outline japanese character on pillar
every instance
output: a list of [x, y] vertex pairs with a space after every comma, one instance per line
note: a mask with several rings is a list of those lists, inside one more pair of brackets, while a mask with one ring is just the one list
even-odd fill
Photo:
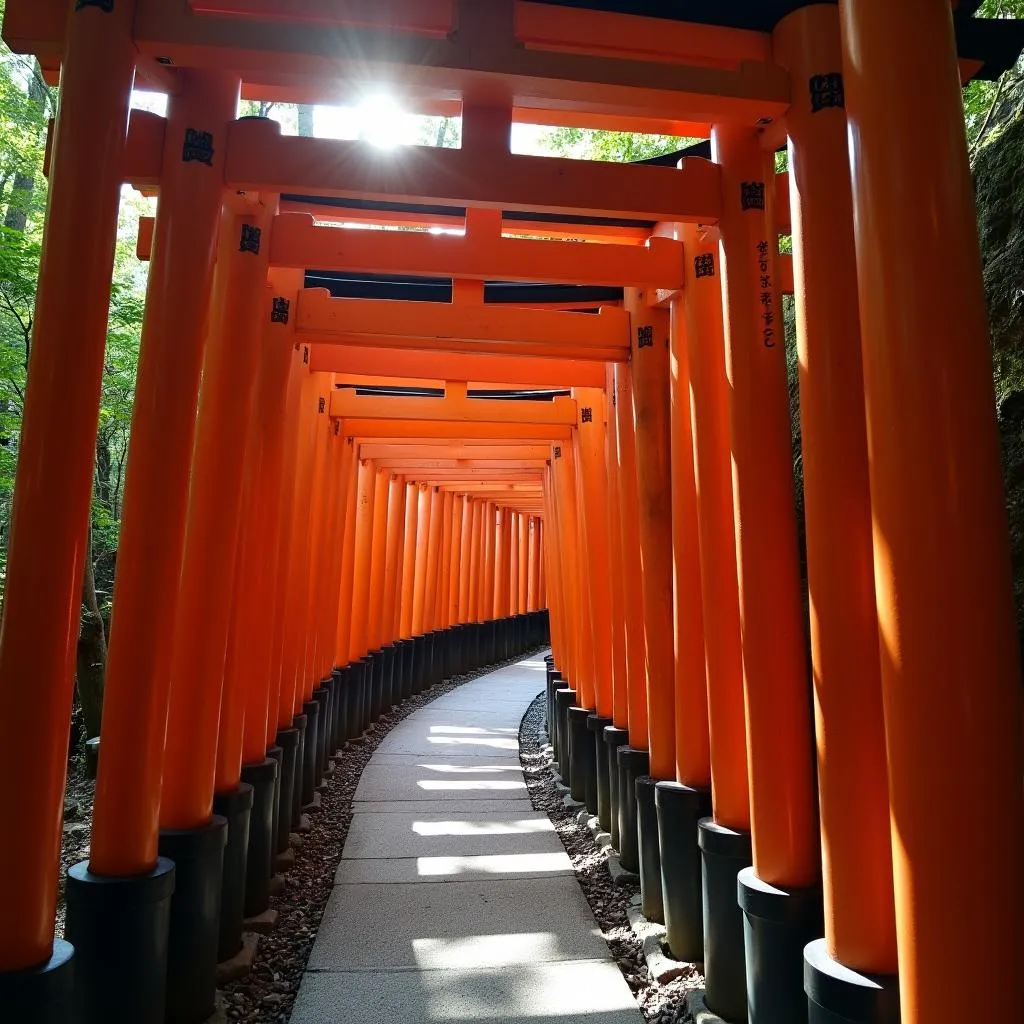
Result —
[[832, 73], [812, 76], [809, 83], [811, 99], [811, 108], [813, 114], [829, 108], [845, 108], [845, 93], [843, 77], [841, 73]]
[[309, 346], [303, 346], [303, 364], [305, 365], [309, 364], [310, 352]]
[[271, 323], [286, 325], [289, 323], [290, 309], [290, 301], [286, 298], [274, 296], [272, 300]]
[[258, 255], [260, 251], [262, 232], [261, 228], [248, 224], [242, 224], [239, 248], [239, 252], [245, 253], [249, 253]]
[[562, 456], [562, 451], [561, 446], [554, 446], [553, 451], [553, 455], [555, 459], [560, 459]]
[[593, 411], [591, 407], [585, 407], [580, 410], [580, 419], [581, 423], [589, 423], [593, 422]]
[[746, 211], [754, 210], [763, 212], [766, 208], [766, 191], [764, 182], [746, 182], [741, 182], [741, 210]]
[[769, 258], [770, 247], [768, 241], [760, 241], [757, 246], [759, 266], [761, 292], [759, 301], [762, 307], [761, 319], [762, 323], [762, 340], [765, 348], [775, 348], [775, 339], [774, 322], [775, 318], [774, 307], [774, 295], [772, 287]]
[[715, 277], [715, 259], [712, 253], [698, 254], [694, 259], [694, 263], [695, 275], [697, 279]]
[[654, 329], [653, 325], [643, 325], [637, 328], [637, 348], [642, 349], [648, 347], [653, 347], [654, 343]]
[[324, 397], [320, 397], [318, 400], [318, 413], [323, 414], [326, 409], [326, 401]]
[[212, 167], [214, 150], [212, 133], [191, 128], [186, 128], [183, 146], [182, 162], [198, 162]]

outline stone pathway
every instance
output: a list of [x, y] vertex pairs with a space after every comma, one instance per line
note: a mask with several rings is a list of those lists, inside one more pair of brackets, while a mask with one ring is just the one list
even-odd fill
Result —
[[414, 713], [385, 738], [365, 769], [355, 795], [354, 814], [336, 879], [293, 1011], [292, 1024], [428, 1024], [459, 1021], [545, 1024], [641, 1024], [643, 1019], [582, 895], [570, 862], [548, 817], [532, 810], [518, 756], [518, 730], [524, 711], [544, 686], [544, 663], [539, 655], [471, 681]]

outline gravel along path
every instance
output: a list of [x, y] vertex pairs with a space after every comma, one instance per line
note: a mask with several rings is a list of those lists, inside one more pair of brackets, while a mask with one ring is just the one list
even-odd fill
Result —
[[578, 810], [565, 808], [562, 794], [555, 788], [550, 755], [541, 747], [540, 734], [543, 725], [545, 696], [542, 692], [531, 705], [523, 719], [520, 730], [520, 757], [534, 809], [548, 814], [572, 862], [581, 887], [608, 945], [649, 1024], [681, 1024], [694, 1020], [687, 1012], [685, 1004], [688, 992], [703, 987], [703, 979], [696, 969], [663, 985], [658, 985], [650, 974], [643, 955], [641, 942], [629, 925], [626, 912], [639, 896], [639, 882], [614, 885], [605, 865], [606, 853], [597, 846], [588, 828], [577, 821]]

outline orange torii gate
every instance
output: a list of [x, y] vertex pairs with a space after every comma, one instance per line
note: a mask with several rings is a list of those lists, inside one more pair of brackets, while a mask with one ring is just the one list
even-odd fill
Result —
[[[335, 746], [416, 687], [551, 635], [550, 725], [564, 779], [612, 831], [624, 864], [640, 872], [645, 914], [664, 919], [674, 954], [706, 964], [706, 1006], [729, 1021], [936, 1021], [944, 1013], [947, 952], [968, 933], [997, 1012], [1020, 1006], [1021, 708], [980, 273], [958, 82], [999, 72], [1022, 44], [1017, 22], [974, 20], [974, 2], [683, 3], [672, 19], [522, 0], [77, 0], [7, 0], [3, 37], [62, 83], [0, 638], [0, 719], [9, 725], [19, 781], [0, 796], [12, 840], [1, 844], [0, 1008], [13, 1018], [66, 1024], [74, 1003], [86, 1020], [202, 1020], [212, 1005], [215, 964], [239, 942], [242, 913], [264, 906], [274, 859]], [[157, 219], [139, 252], [152, 257], [119, 553], [91, 855], [69, 871], [67, 939], [55, 942], [53, 925], [74, 636], [119, 190], [125, 182], [160, 195]], [[237, 118], [239, 95], [291, 103], [346, 100], [383, 82], [418, 112], [462, 116], [461, 149], [410, 148], [384, 155], [359, 142], [284, 137], [273, 121]], [[514, 122], [710, 137], [711, 153], [662, 166], [570, 161], [510, 153]], [[780, 294], [796, 295], [815, 728], [806, 671]], [[317, 289], [325, 273], [450, 278], [450, 302], [384, 300]], [[967, 879], [949, 807], [970, 807], [984, 830], [984, 863]], [[400, 382], [443, 382], [444, 398], [351, 395], [352, 384], [397, 375]], [[132, 81], [170, 94], [167, 118], [128, 110]], [[471, 388], [574, 389], [550, 402], [470, 397]], [[555, 288], [532, 301], [486, 302], [492, 280]], [[548, 456], [465, 456], [475, 447], [547, 448]], [[562, 284], [613, 289], [597, 298], [559, 291]], [[790, 174], [775, 174], [774, 151], [788, 142]], [[353, 232], [330, 221], [416, 230]], [[388, 453], [417, 445], [454, 454]], [[238, 862], [248, 813], [249, 863]]]

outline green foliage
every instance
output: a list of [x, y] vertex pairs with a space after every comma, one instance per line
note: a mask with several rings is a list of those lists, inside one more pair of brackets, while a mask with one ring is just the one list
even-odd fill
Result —
[[542, 137], [540, 144], [554, 155], [587, 160], [614, 162], [635, 162], [674, 152], [700, 140], [679, 138], [665, 135], [646, 135], [624, 132], [614, 132], [575, 128], [553, 128]]

